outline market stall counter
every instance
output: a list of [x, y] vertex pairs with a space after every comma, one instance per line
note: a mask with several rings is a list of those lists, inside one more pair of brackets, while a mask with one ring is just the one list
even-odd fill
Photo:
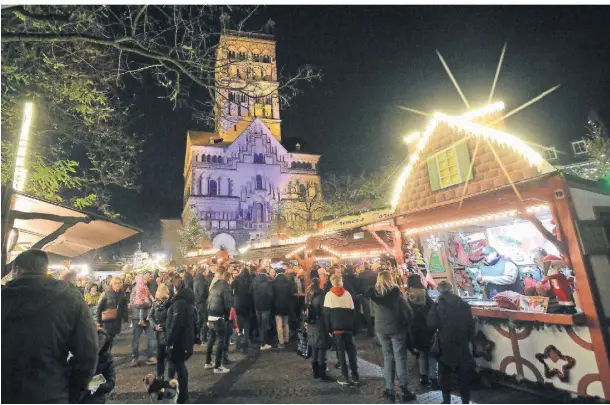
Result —
[[475, 318], [475, 354], [477, 365], [482, 369], [505, 381], [512, 379], [513, 383], [532, 388], [541, 388], [551, 383], [555, 388], [581, 396], [603, 397], [603, 391], [595, 354], [585, 316], [581, 311], [575, 314], [540, 314], [496, 308], [473, 307], [472, 311]]

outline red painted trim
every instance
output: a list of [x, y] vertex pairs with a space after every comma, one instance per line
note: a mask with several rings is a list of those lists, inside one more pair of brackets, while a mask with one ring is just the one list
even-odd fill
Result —
[[584, 349], [591, 351], [593, 351], [593, 344], [589, 342], [586, 341], [579, 336], [578, 336], [574, 330], [572, 326], [566, 326], [566, 331], [572, 340], [577, 344]]
[[577, 394], [583, 396], [587, 396], [587, 389], [590, 384], [596, 381], [601, 381], [601, 379], [600, 375], [596, 373], [591, 373], [593, 374], [588, 374], [582, 377], [579, 382], [577, 388]]

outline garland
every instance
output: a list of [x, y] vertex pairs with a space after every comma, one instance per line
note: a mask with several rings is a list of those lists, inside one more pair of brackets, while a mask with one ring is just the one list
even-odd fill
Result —
[[557, 328], [558, 331], [565, 331], [566, 326], [558, 324], [551, 324], [539, 321], [525, 321], [496, 318], [490, 318], [486, 317], [474, 316], [475, 321], [480, 323], [492, 326], [503, 326], [514, 327], [515, 329], [519, 329], [530, 328], [537, 331], [545, 330], [546, 329]]
[[526, 391], [545, 397], [551, 397], [561, 403], [578, 404], [589, 404], [593, 403], [600, 404], [609, 403], [598, 396], [588, 396], [576, 395], [569, 392], [558, 389], [551, 383], [540, 383], [528, 380], [518, 375], [508, 375], [495, 370], [485, 369], [480, 370], [479, 375], [486, 378], [493, 383], [512, 387]]

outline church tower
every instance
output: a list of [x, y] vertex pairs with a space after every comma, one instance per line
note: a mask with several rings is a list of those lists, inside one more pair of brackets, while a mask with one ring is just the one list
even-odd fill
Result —
[[215, 101], [215, 131], [224, 142], [233, 142], [257, 117], [270, 129], [273, 138], [281, 142], [281, 136], [277, 70], [275, 50], [275, 40], [273, 35], [267, 34], [225, 30], [221, 35], [216, 54], [215, 78], [216, 82]]

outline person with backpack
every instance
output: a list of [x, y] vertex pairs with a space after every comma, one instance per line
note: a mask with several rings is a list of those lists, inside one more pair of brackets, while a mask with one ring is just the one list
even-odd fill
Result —
[[389, 271], [382, 271], [378, 273], [376, 286], [367, 293], [373, 303], [373, 311], [375, 318], [375, 330], [382, 347], [384, 362], [384, 377], [386, 385], [383, 396], [393, 401], [395, 400], [394, 379], [397, 372], [402, 394], [401, 398], [402, 402], [408, 402], [417, 398], [408, 388], [407, 346], [409, 329], [412, 319], [412, 311]]
[[273, 303], [273, 290], [271, 281], [268, 276], [266, 271], [263, 267], [255, 278], [252, 284], [252, 294], [259, 332], [260, 348], [262, 350], [270, 350], [272, 346], [267, 343], [267, 333], [269, 329], [269, 324], [271, 315], [271, 311]]
[[323, 381], [333, 381], [326, 375], [327, 363], [327, 359], [326, 355], [329, 344], [329, 338], [324, 317], [324, 306], [325, 294], [323, 290], [320, 286], [320, 279], [314, 278], [311, 286], [306, 296], [306, 307], [307, 315], [306, 319], [308, 344], [311, 348], [312, 370], [314, 379], [319, 379]]
[[193, 287], [195, 298], [195, 306], [197, 313], [197, 320], [196, 341], [203, 343], [207, 342], [208, 333], [207, 320], [207, 306], [209, 295], [209, 282], [205, 275], [205, 269], [201, 268], [194, 277]]

